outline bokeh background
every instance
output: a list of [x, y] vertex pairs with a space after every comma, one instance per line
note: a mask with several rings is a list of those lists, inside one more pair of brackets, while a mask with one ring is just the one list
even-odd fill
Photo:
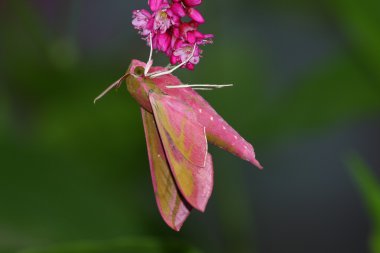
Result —
[[[211, 148], [215, 165], [215, 188], [205, 214], [193, 212], [180, 233], [173, 232], [164, 223], [158, 213], [152, 189], [140, 111], [124, 87], [109, 94], [95, 106], [92, 101], [104, 88], [122, 75], [133, 58], [146, 60], [149, 50], [130, 25], [132, 9], [147, 7], [144, 0], [1, 0], [0, 7], [0, 252], [16, 252], [27, 249], [31, 252], [175, 252], [331, 253], [342, 252], [348, 253], [380, 252], [380, 131], [380, 2], [376, 0], [327, 0], [303, 1], [205, 0], [201, 9], [207, 20], [201, 31], [216, 34], [215, 43], [206, 47], [204, 57], [193, 73], [182, 69], [176, 74], [187, 83], [234, 83], [235, 87], [201, 93], [222, 116], [255, 146], [258, 158], [266, 169], [261, 171], [219, 149]], [[157, 64], [166, 65], [167, 59], [161, 55], [155, 54]]]

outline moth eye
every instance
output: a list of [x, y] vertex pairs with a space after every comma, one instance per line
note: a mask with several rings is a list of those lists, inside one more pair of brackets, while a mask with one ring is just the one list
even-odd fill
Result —
[[144, 68], [140, 66], [136, 67], [134, 70], [134, 74], [138, 76], [142, 76], [144, 73]]

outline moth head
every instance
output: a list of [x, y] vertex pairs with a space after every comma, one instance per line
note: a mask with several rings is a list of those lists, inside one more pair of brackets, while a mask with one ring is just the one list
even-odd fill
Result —
[[111, 85], [94, 100], [94, 103], [101, 98], [112, 89], [117, 88], [126, 80], [127, 88], [130, 93], [140, 104], [145, 104], [148, 100], [148, 91], [151, 89], [155, 89], [156, 85], [152, 82], [146, 79], [147, 67], [149, 71], [151, 64], [152, 66], [152, 60], [147, 64], [141, 61], [137, 60], [132, 60], [132, 61], [127, 71], [124, 75]]
[[144, 77], [145, 67], [146, 69], [146, 63], [143, 62], [138, 60], [132, 60], [132, 61], [128, 69], [127, 73], [136, 78], [140, 78]]

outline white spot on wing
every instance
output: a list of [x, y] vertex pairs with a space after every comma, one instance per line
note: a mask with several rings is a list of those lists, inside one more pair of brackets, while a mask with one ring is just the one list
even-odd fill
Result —
[[215, 119], [211, 116], [210, 119], [212, 121]]
[[200, 112], [198, 113], [202, 113], [202, 109], [197, 110]]
[[224, 131], [225, 129], [226, 131], [226, 127], [225, 126], [222, 127]]
[[236, 135], [234, 135], [235, 140], [237, 140], [238, 139]]

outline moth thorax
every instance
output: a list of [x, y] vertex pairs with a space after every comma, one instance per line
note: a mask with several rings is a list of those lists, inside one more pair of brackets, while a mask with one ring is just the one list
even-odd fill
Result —
[[127, 88], [132, 97], [145, 109], [151, 112], [151, 107], [148, 95], [149, 89], [145, 83], [144, 82], [142, 78], [137, 78], [131, 75], [127, 78], [126, 83], [127, 81]]

